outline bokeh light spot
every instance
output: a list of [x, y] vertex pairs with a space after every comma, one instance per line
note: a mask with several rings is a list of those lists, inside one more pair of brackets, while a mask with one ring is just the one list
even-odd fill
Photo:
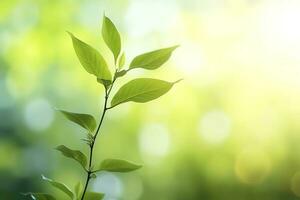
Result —
[[175, 53], [176, 53], [176, 56], [174, 56], [175, 64], [177, 65], [175, 65], [180, 71], [182, 73], [192, 78], [198, 78], [199, 75], [203, 67], [206, 63], [206, 59], [204, 55], [203, 51], [200, 46], [195, 44], [191, 42], [184, 44], [177, 49]]
[[139, 139], [139, 143], [140, 149], [143, 154], [147, 156], [152, 156], [161, 157], [166, 155], [169, 151], [170, 142], [169, 135], [167, 128], [163, 125], [159, 124], [149, 124], [142, 128]]
[[201, 118], [199, 125], [198, 130], [200, 134], [207, 143], [214, 144], [219, 144], [223, 142], [229, 135], [231, 126], [231, 122], [229, 118], [224, 112], [215, 110], [209, 112], [205, 114], [203, 118]]
[[44, 99], [40, 98], [32, 101], [27, 104], [25, 110], [24, 117], [25, 115], [25, 121], [28, 127], [33, 130], [35, 131], [39, 131], [44, 130], [50, 126], [54, 118], [54, 113], [48, 101]]
[[256, 147], [252, 147], [254, 148], [248, 148], [241, 152], [238, 156], [235, 165], [235, 172], [240, 181], [247, 184], [257, 184], [262, 182], [266, 177], [269, 173], [271, 169], [271, 162], [269, 156], [262, 150]]
[[105, 193], [105, 197], [104, 200], [118, 199], [120, 198], [123, 192], [123, 185], [120, 179], [116, 176], [110, 173], [104, 173], [95, 179], [94, 178], [93, 189], [94, 191], [98, 192]]
[[300, 26], [297, 25], [300, 19], [300, 15], [299, 8], [300, 5], [298, 1], [290, 1], [289, 3], [282, 1], [284, 2], [277, 3], [264, 9], [261, 13], [261, 25], [260, 27], [262, 31], [265, 40], [270, 47], [273, 48], [277, 45], [280, 45], [280, 47], [290, 47], [295, 45], [295, 43], [299, 45], [300, 39]]
[[[167, 0], [163, 1], [151, 0], [153, 1], [144, 0], [140, 0], [136, 1], [132, 1], [128, 8], [126, 15], [126, 21], [127, 27], [131, 27], [127, 31], [131, 37], [139, 37], [143, 36], [152, 32], [159, 31], [161, 32], [167, 30], [172, 26], [178, 21], [178, 8], [176, 4], [172, 4], [172, 1]], [[155, 15], [153, 15], [153, 11], [155, 11]]]

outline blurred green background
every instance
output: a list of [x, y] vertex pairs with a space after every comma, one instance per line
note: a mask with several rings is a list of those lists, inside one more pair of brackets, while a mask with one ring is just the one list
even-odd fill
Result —
[[[96, 147], [95, 162], [105, 158], [121, 158], [143, 163], [144, 167], [139, 171], [127, 174], [107, 173], [101, 174], [90, 184], [90, 190], [107, 193], [105, 200], [295, 200], [300, 198], [300, 35], [300, 2], [296, 0], [287, 1], [277, 0], [86, 0], [80, 1], [64, 0], [2, 0], [0, 8], [0, 200], [25, 199], [19, 193], [31, 191], [47, 191], [64, 200], [64, 195], [40, 180], [41, 174], [65, 183], [73, 188], [78, 180], [85, 180], [79, 165], [61, 156], [53, 147], [62, 144], [88, 152], [87, 148], [80, 139], [84, 137], [84, 130], [69, 122], [52, 108], [92, 114], [99, 119], [104, 89], [80, 65], [66, 31], [70, 31], [83, 40], [97, 48], [112, 62], [113, 58], [101, 37], [100, 31], [103, 12], [113, 20], [121, 33], [128, 63], [135, 55], [151, 50], [176, 44], [181, 44], [166, 65], [155, 72], [140, 70], [130, 73], [131, 77], [152, 77], [173, 81], [179, 78], [185, 79], [163, 97], [147, 104], [126, 103], [118, 106], [108, 114]], [[124, 83], [131, 79], [125, 78], [119, 82]]]

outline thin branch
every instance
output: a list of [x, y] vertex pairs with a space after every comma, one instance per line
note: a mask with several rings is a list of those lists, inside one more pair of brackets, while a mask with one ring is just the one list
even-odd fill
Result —
[[93, 138], [93, 141], [90, 146], [89, 166], [88, 169], [87, 173], [87, 177], [83, 193], [81, 199], [82, 200], [83, 200], [86, 193], [91, 176], [91, 174], [95, 173], [97, 171], [92, 171], [92, 167], [93, 153], [94, 147], [96, 140], [97, 137], [100, 132], [99, 132], [101, 127], [107, 110], [111, 108], [111, 107], [109, 108], [107, 107], [108, 99], [114, 84], [117, 78], [116, 75], [117, 71], [116, 71], [110, 88], [107, 91], [107, 88], [105, 88], [105, 99], [102, 114], [100, 118], [100, 120], [97, 129]]

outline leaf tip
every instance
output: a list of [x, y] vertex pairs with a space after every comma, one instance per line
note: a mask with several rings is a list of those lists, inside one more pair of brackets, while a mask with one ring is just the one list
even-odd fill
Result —
[[137, 170], [143, 167], [143, 165], [137, 165], [137, 169], [136, 167]]
[[67, 112], [61, 109], [55, 108], [55, 111], [59, 112], [63, 114], [65, 116], [66, 113]]
[[106, 19], [108, 19], [108, 18], [105, 13], [105, 10], [103, 13], [103, 24], [104, 24]]
[[45, 176], [42, 174], [41, 175], [41, 179], [47, 181], [51, 180], [49, 179]]
[[52, 106], [53, 110], [60, 112], [63, 111], [57, 107], [53, 106], [53, 108]]
[[66, 31], [68, 35], [69, 35], [73, 38], [74, 35], [69, 31]]
[[171, 48], [176, 49], [180, 47], [180, 45], [178, 44], [176, 45], [175, 45]]
[[57, 107], [53, 106], [52, 105], [52, 109], [55, 111], [59, 111], [59, 109]]
[[179, 79], [173, 82], [173, 84], [175, 84], [180, 82], [184, 79], [182, 78], [180, 79]]
[[62, 145], [60, 145], [54, 148], [56, 150], [62, 150], [60, 149], [64, 146]]

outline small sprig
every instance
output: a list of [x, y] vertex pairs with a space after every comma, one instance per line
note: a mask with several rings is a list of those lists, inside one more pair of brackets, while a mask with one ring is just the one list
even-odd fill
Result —
[[[150, 78], [136, 78], [126, 83], [118, 89], [111, 99], [112, 90], [118, 79], [128, 74], [129, 71], [136, 69], [154, 70], [162, 66], [170, 57], [172, 53], [178, 46], [178, 45], [152, 51], [139, 55], [134, 58], [126, 69], [124, 69], [126, 60], [124, 51], [122, 49], [121, 37], [116, 27], [110, 19], [104, 15], [102, 29], [102, 36], [107, 46], [113, 55], [114, 59], [114, 73], [112, 74], [104, 57], [93, 47], [74, 36], [72, 33], [68, 32], [71, 37], [75, 52], [81, 64], [86, 71], [96, 77], [97, 82], [103, 85], [105, 93], [103, 109], [98, 124], [92, 115], [59, 110], [66, 118], [82, 127], [86, 130], [86, 137], [82, 139], [89, 147], [89, 157], [79, 150], [73, 150], [63, 145], [58, 146], [56, 149], [63, 155], [76, 161], [82, 166], [86, 173], [86, 180], [83, 186], [79, 181], [75, 187], [74, 192], [67, 186], [63, 184], [42, 176], [42, 179], [63, 192], [72, 200], [102, 200], [105, 194], [92, 192], [88, 192], [88, 186], [91, 179], [97, 178], [96, 173], [105, 171], [114, 172], [128, 172], [136, 170], [143, 166], [126, 160], [116, 159], [104, 159], [97, 167], [93, 168], [93, 153], [96, 142], [107, 111], [120, 105], [127, 102], [145, 103], [158, 98], [168, 92], [174, 85], [180, 81], [171, 82]], [[27, 193], [25, 194], [36, 200], [42, 199], [49, 200], [56, 200], [52, 195], [41, 193]]]

